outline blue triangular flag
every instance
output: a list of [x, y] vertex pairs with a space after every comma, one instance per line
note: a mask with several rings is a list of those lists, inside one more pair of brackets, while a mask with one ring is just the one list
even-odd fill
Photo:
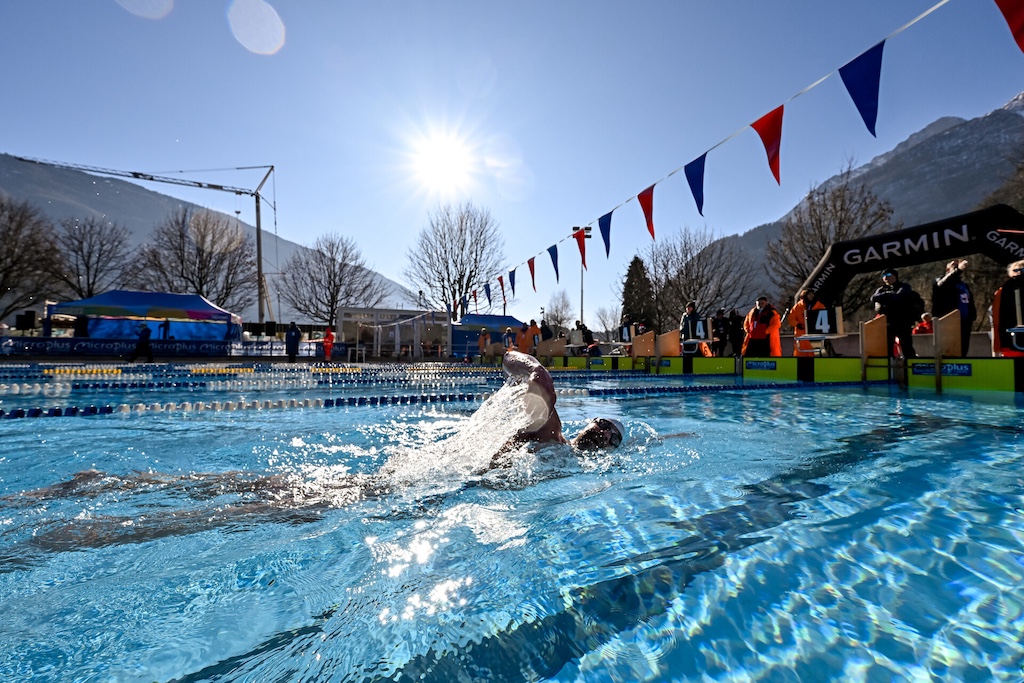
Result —
[[599, 227], [606, 249], [606, 257], [610, 256], [610, 231], [612, 212], [610, 212], [599, 218]]
[[558, 259], [557, 245], [553, 245], [547, 249], [547, 250], [551, 258], [556, 276], [556, 284], [559, 280]]
[[697, 206], [699, 214], [703, 217], [704, 190], [703, 190], [706, 156], [706, 152], [698, 158], [685, 165], [684, 172]]
[[510, 286], [513, 296], [515, 296], [515, 269], [509, 271], [509, 280]]
[[491, 294], [490, 287], [489, 283], [485, 283], [484, 286], [485, 295], [486, 295], [488, 302], [488, 306], [492, 305], [491, 298]]
[[882, 41], [839, 69], [839, 73], [865, 124], [871, 134], [876, 137], [875, 126], [877, 117], [879, 98], [880, 76], [882, 57], [885, 41]]

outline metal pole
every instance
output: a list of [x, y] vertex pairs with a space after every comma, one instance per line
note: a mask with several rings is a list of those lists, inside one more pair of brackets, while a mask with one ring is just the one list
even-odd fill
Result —
[[262, 262], [262, 236], [261, 221], [260, 196], [258, 192], [255, 193], [255, 214], [256, 244], [258, 307], [258, 321], [261, 326], [264, 322], [265, 296]]
[[581, 283], [580, 306], [580, 320], [581, 324], [585, 324], [583, 316], [584, 314], [584, 268], [581, 260]]
[[[579, 319], [581, 324], [585, 325], [584, 316], [584, 265], [581, 258], [581, 283], [580, 306], [580, 317]], [[591, 239], [591, 226], [587, 226], [583, 228], [584, 232], [584, 239]], [[573, 232], [575, 233], [582, 228], [574, 227]]]
[[264, 322], [264, 303], [266, 299], [265, 286], [263, 272], [262, 237], [260, 201], [260, 191], [274, 170], [274, 166], [272, 164], [264, 177], [253, 193], [255, 200], [256, 215], [255, 213], [256, 242], [258, 311], [258, 322], [262, 325]]

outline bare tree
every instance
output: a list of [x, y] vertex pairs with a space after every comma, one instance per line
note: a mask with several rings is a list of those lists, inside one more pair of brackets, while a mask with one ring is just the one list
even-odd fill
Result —
[[79, 298], [88, 298], [122, 286], [130, 279], [131, 252], [128, 246], [130, 231], [122, 226], [91, 217], [84, 220], [68, 219], [61, 221], [56, 232], [57, 248], [52, 264], [52, 275], [60, 286], [70, 295]]
[[[766, 251], [766, 265], [770, 281], [785, 294], [795, 295], [822, 257], [829, 246], [835, 242], [855, 239], [870, 235], [900, 229], [903, 223], [892, 221], [893, 209], [889, 203], [877, 197], [853, 176], [852, 162], [848, 164], [834, 181], [811, 190], [805, 199], [783, 222], [779, 239], [769, 242]], [[856, 306], [844, 306], [846, 318], [866, 302], [877, 285], [877, 277], [873, 275], [859, 275], [853, 279], [840, 300], [826, 303], [841, 306], [852, 301]]]
[[567, 330], [572, 316], [572, 305], [566, 292], [563, 288], [553, 292], [549, 301], [548, 305], [544, 310], [544, 318], [555, 332]]
[[52, 277], [49, 273], [53, 255], [52, 226], [35, 207], [26, 202], [18, 202], [0, 193], [0, 319], [5, 318], [18, 310], [40, 302], [54, 290]]
[[[429, 225], [421, 230], [414, 244], [407, 252], [408, 264], [403, 274], [414, 290], [422, 291], [426, 302], [440, 310], [469, 295], [480, 283], [495, 280], [500, 273], [504, 259], [502, 238], [497, 224], [486, 209], [478, 208], [470, 202], [456, 207], [445, 205], [429, 216]], [[455, 320], [461, 316], [457, 310], [453, 312]]]
[[606, 307], [599, 307], [596, 312], [596, 316], [602, 332], [605, 336], [606, 341], [613, 341], [615, 339], [621, 318], [621, 307], [615, 306], [610, 306]]
[[132, 278], [134, 284], [149, 290], [200, 294], [219, 306], [231, 310], [242, 310], [256, 301], [256, 269], [254, 245], [237, 223], [209, 211], [192, 212], [185, 207], [172, 214], [154, 229], [150, 242], [139, 251], [138, 271]]
[[296, 252], [288, 260], [280, 280], [280, 294], [294, 310], [331, 327], [336, 324], [336, 315], [339, 307], [355, 307], [372, 308], [385, 300], [390, 293], [390, 287], [374, 272], [366, 267], [360, 251], [352, 239], [336, 234], [329, 234], [317, 238], [313, 247]]
[[732, 239], [720, 239], [708, 228], [692, 229], [685, 227], [676, 233], [658, 242], [651, 244], [643, 255], [644, 266], [650, 280], [654, 309], [654, 327], [662, 332], [677, 327], [686, 302], [696, 301], [700, 313], [706, 313], [714, 308], [732, 306], [753, 285], [753, 272]]

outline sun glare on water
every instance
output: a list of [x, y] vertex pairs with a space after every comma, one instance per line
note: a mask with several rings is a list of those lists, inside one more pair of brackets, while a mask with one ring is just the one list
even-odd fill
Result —
[[470, 146], [456, 135], [448, 132], [433, 132], [413, 143], [412, 156], [413, 171], [420, 186], [432, 194], [449, 196], [465, 192], [473, 185], [475, 160]]

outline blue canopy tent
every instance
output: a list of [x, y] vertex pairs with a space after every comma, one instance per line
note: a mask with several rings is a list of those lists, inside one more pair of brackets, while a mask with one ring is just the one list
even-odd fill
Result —
[[507, 327], [512, 327], [513, 331], [518, 331], [524, 323], [511, 316], [468, 314], [452, 326], [452, 353], [457, 357], [470, 357], [478, 351], [477, 343], [482, 329], [486, 328], [492, 334], [492, 343], [501, 342], [501, 337]]
[[[76, 335], [97, 338], [129, 339], [137, 336], [140, 324], [146, 322], [152, 329], [152, 339], [157, 340], [164, 338], [180, 340], [235, 340], [241, 337], [241, 317], [215, 305], [200, 295], [114, 290], [90, 298], [51, 305], [47, 315], [65, 315], [87, 320], [87, 335], [83, 324], [76, 325]], [[168, 325], [166, 331], [160, 327], [164, 324]]]

